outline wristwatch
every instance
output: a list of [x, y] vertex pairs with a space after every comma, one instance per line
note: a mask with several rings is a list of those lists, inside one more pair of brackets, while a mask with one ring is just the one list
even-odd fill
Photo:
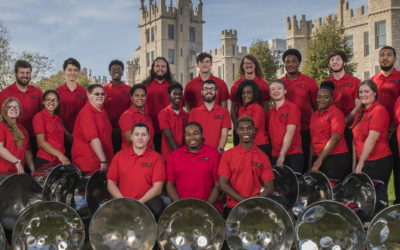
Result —
[[20, 159], [16, 159], [18, 160], [13, 164], [16, 165], [17, 163], [21, 163], [21, 160]]

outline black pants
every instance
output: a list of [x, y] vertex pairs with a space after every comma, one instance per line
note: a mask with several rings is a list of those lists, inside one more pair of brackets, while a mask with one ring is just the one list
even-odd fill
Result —
[[[304, 158], [303, 160], [303, 154], [293, 154], [291, 155], [286, 155], [285, 158], [284, 165], [288, 166], [289, 167], [295, 172], [302, 174], [304, 174], [303, 167]], [[271, 157], [271, 163], [273, 166], [276, 165], [276, 160], [277, 162], [278, 157]]]
[[236, 132], [236, 130], [233, 130], [233, 142], [234, 146], [237, 146], [239, 143], [239, 138]]
[[397, 134], [395, 130], [389, 141], [389, 143], [393, 156], [393, 171], [394, 183], [395, 199], [394, 204], [396, 204], [400, 203], [400, 163], [398, 145]]
[[121, 149], [122, 139], [121, 135], [121, 131], [119, 127], [115, 127], [117, 128], [113, 128], [112, 133], [112, 140], [114, 156], [118, 151], [122, 150]]
[[308, 130], [303, 130], [305, 131], [301, 131], [302, 146], [303, 156], [303, 168], [301, 172], [304, 173], [308, 170], [310, 162], [310, 154], [311, 140], [310, 131]]
[[371, 161], [366, 161], [363, 170], [361, 171], [365, 173], [373, 180], [378, 180], [384, 182], [386, 187], [387, 187], [392, 169], [393, 163], [393, 157], [394, 156], [390, 155], [388, 156], [377, 160]]
[[344, 137], [348, 150], [350, 157], [351, 161], [352, 160], [353, 140], [353, 134], [351, 129], [347, 127], [345, 127], [344, 133]]
[[158, 151], [156, 152], [161, 153], [161, 138], [162, 134], [160, 133], [155, 133], [154, 135], [153, 142], [155, 151]]
[[[323, 161], [323, 162], [319, 170], [323, 173], [330, 179], [334, 179], [342, 181], [347, 175], [351, 173], [351, 166], [352, 162], [351, 161], [350, 154], [348, 153], [343, 153], [341, 154], [336, 154], [327, 156]], [[317, 158], [318, 157], [314, 157], [313, 160], [313, 164]]]
[[156, 220], [157, 221], [164, 209], [165, 208], [163, 198], [162, 200], [161, 196], [156, 196], [156, 197], [152, 199], [145, 203], [146, 206], [150, 209], [154, 216]]
[[262, 145], [257, 145], [270, 159], [271, 157], [271, 152], [272, 148], [270, 144], [264, 144]]

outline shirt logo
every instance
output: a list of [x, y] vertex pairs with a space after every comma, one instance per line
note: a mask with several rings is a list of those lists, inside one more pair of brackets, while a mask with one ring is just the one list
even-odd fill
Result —
[[279, 115], [281, 116], [279, 117], [288, 117], [288, 113], [283, 113]]
[[209, 157], [199, 157], [198, 160], [201, 161], [208, 161], [209, 159]]
[[256, 162], [252, 162], [252, 166], [257, 167], [261, 167], [264, 165], [262, 163]]
[[371, 119], [372, 117], [372, 115], [370, 113], [368, 116], [367, 114], [367, 119]]
[[305, 88], [305, 84], [301, 83], [302, 84], [297, 84], [296, 86], [301, 88]]
[[151, 167], [152, 165], [152, 163], [150, 162], [142, 162], [141, 165], [143, 167]]
[[390, 80], [391, 82], [396, 84], [400, 84], [400, 80]]
[[353, 83], [347, 83], [343, 85], [347, 87], [352, 87], [353, 85]]
[[35, 99], [38, 99], [40, 97], [37, 95], [33, 95], [31, 96]]
[[331, 116], [330, 115], [326, 115], [325, 117], [327, 120], [331, 119]]
[[216, 115], [215, 114], [214, 119], [223, 119], [224, 117], [224, 115]]

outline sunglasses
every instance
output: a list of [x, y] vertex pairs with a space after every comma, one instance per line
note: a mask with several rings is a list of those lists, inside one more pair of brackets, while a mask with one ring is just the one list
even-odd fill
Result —
[[98, 97], [99, 96], [105, 96], [105, 92], [97, 92], [95, 93], [92, 94]]

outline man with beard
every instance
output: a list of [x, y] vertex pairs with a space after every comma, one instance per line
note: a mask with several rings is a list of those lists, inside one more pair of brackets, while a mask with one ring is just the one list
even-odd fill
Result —
[[329, 67], [332, 72], [332, 76], [324, 81], [330, 81], [334, 83], [335, 87], [333, 95], [334, 100], [334, 105], [342, 111], [345, 117], [346, 129], [345, 127], [344, 135], [347, 145], [350, 151], [352, 148], [352, 140], [353, 138], [351, 130], [349, 128], [352, 124], [353, 119], [355, 115], [361, 104], [358, 98], [357, 90], [360, 79], [356, 78], [345, 72], [345, 67], [348, 61], [347, 55], [342, 51], [334, 51], [329, 53]]
[[394, 183], [396, 199], [395, 199], [394, 203], [400, 203], [400, 164], [398, 146], [397, 138], [394, 134], [395, 134], [395, 128], [393, 124], [394, 118], [394, 108], [396, 101], [400, 94], [400, 71], [396, 70], [394, 66], [396, 59], [396, 52], [394, 48], [389, 46], [385, 46], [380, 49], [379, 54], [379, 63], [382, 70], [371, 78], [377, 85], [378, 89], [378, 99], [380, 103], [385, 107], [389, 114], [390, 120], [390, 126], [391, 130], [389, 136], [389, 142], [393, 155], [394, 163], [393, 167]]
[[203, 144], [203, 139], [202, 128], [200, 124], [196, 122], [186, 124], [184, 136], [186, 145], [176, 150], [168, 157], [167, 164], [167, 181], [166, 188], [168, 196], [174, 201], [187, 198], [194, 198], [203, 200], [216, 205], [217, 208], [222, 209], [219, 202], [215, 204], [219, 195], [218, 174], [218, 166], [220, 158], [220, 153], [214, 148]]
[[121, 81], [124, 69], [124, 64], [119, 60], [114, 60], [110, 62], [108, 69], [111, 77], [111, 82], [104, 86], [104, 90], [106, 95], [104, 103], [104, 107], [110, 119], [113, 129], [112, 137], [114, 153], [118, 152], [121, 148], [121, 131], [118, 124], [119, 119], [122, 113], [130, 107], [130, 86]]
[[18, 119], [18, 123], [22, 124], [27, 130], [30, 136], [31, 149], [34, 156], [37, 149], [35, 136], [33, 131], [32, 122], [33, 116], [40, 110], [41, 106], [42, 91], [38, 88], [31, 85], [29, 85], [31, 78], [32, 67], [30, 63], [24, 60], [18, 60], [15, 64], [15, 72], [16, 82], [6, 88], [0, 92], [0, 106], [4, 101], [4, 100], [10, 97], [14, 97], [18, 99], [21, 105], [22, 116]]
[[197, 65], [199, 72], [199, 76], [187, 83], [185, 89], [183, 98], [185, 102], [186, 108], [188, 112], [194, 108], [201, 106], [203, 101], [202, 98], [202, 83], [207, 80], [213, 80], [216, 84], [218, 89], [218, 93], [216, 97], [216, 103], [227, 109], [227, 101], [229, 98], [229, 92], [226, 83], [221, 79], [211, 74], [212, 60], [212, 56], [207, 53], [201, 53], [196, 57]]
[[253, 120], [247, 116], [242, 116], [237, 121], [237, 132], [239, 139], [239, 145], [227, 151], [222, 155], [218, 172], [221, 190], [225, 192], [227, 196], [227, 203], [226, 216], [230, 211], [231, 209], [244, 199], [255, 196], [266, 197], [273, 193], [273, 182], [274, 176], [268, 156], [254, 144], [255, 129]]
[[157, 57], [153, 62], [150, 69], [149, 76], [143, 83], [146, 87], [147, 91], [145, 109], [148, 114], [152, 119], [155, 131], [154, 138], [153, 142], [154, 142], [155, 149], [157, 152], [161, 152], [161, 131], [157, 117], [160, 111], [169, 105], [170, 101], [168, 93], [168, 88], [172, 81], [172, 75], [170, 69], [169, 64], [166, 58], [162, 57]]
[[231, 127], [230, 117], [227, 109], [215, 103], [216, 97], [219, 90], [215, 81], [211, 80], [206, 80], [202, 85], [202, 94], [203, 104], [199, 107], [193, 109], [189, 114], [189, 122], [198, 122], [202, 127], [204, 132], [205, 144], [217, 148], [221, 152], [223, 152], [226, 144], [228, 135], [228, 131]]
[[306, 171], [310, 164], [310, 151], [311, 141], [309, 124], [313, 111], [316, 107], [316, 102], [318, 87], [314, 79], [299, 72], [299, 69], [302, 57], [300, 52], [296, 49], [288, 49], [283, 54], [282, 59], [284, 63], [286, 75], [280, 79], [283, 80], [286, 85], [287, 90], [286, 99], [298, 106], [301, 112], [301, 130], [302, 148], [304, 159], [303, 171]]

